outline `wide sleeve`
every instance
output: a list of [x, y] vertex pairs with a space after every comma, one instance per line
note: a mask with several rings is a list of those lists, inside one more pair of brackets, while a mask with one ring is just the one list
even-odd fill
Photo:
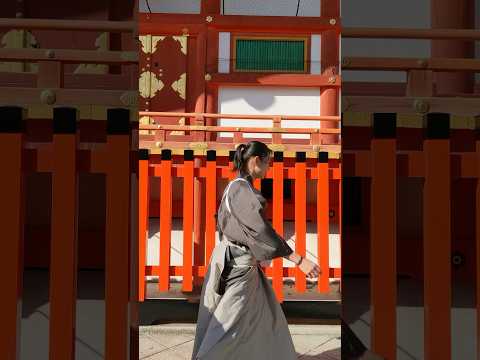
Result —
[[273, 228], [270, 222], [264, 218], [261, 204], [257, 197], [247, 183], [243, 181], [238, 181], [233, 184], [228, 194], [230, 206], [232, 214], [238, 221], [246, 240], [248, 246], [258, 261], [269, 260], [290, 255], [293, 251], [286, 242]]

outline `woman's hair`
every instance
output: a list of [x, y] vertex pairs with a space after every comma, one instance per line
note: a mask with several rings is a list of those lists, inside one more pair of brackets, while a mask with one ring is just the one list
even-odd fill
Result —
[[234, 167], [233, 168], [234, 171], [243, 171], [245, 166], [245, 165], [252, 156], [258, 156], [262, 159], [266, 158], [267, 156], [271, 156], [272, 152], [267, 145], [262, 142], [258, 141], [252, 141], [246, 144], [241, 144], [237, 146], [234, 157], [233, 162]]

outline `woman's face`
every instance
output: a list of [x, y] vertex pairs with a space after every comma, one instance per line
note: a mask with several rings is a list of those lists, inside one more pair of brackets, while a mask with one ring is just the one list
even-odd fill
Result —
[[253, 157], [255, 158], [254, 163], [255, 165], [253, 173], [254, 177], [259, 178], [265, 178], [267, 172], [270, 167], [271, 158], [267, 155], [266, 157], [262, 158], [258, 156]]

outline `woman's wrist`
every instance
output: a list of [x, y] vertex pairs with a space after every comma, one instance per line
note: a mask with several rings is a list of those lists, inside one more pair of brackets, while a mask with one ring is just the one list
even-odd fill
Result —
[[294, 252], [288, 256], [288, 260], [292, 261], [294, 263], [298, 266], [302, 263], [303, 259], [304, 258], [300, 255]]

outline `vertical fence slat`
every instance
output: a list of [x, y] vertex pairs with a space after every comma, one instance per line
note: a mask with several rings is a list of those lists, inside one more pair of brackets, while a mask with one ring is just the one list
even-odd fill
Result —
[[0, 298], [0, 304], [2, 323], [2, 327], [0, 331], [0, 352], [5, 359], [19, 359], [22, 285], [23, 273], [23, 241], [24, 215], [23, 211], [24, 181], [22, 167], [23, 139], [23, 112], [21, 108], [11, 107], [0, 107], [0, 161], [2, 165], [2, 179], [3, 183], [0, 189], [0, 225], [2, 236], [9, 241], [2, 241], [2, 251], [0, 251], [0, 279], [2, 286], [2, 294]]
[[432, 113], [427, 115], [427, 138], [424, 142], [425, 164], [424, 206], [424, 284], [425, 332], [425, 351], [424, 358], [428, 360], [450, 358], [451, 350], [451, 269], [450, 200], [450, 173], [449, 114]]
[[148, 150], [141, 148], [140, 152], [138, 170], [139, 168], [139, 232], [138, 247], [139, 255], [139, 274], [138, 281], [139, 301], [144, 301], [146, 293], [145, 272], [146, 260], [147, 252], [146, 254], [148, 232], [149, 212], [149, 157]]
[[318, 280], [318, 292], [325, 293], [329, 292], [329, 213], [329, 183], [328, 152], [321, 152], [318, 154], [317, 173], [317, 219], [318, 263], [322, 272]]
[[50, 299], [49, 356], [50, 360], [59, 359], [75, 359], [75, 325], [77, 278], [77, 175], [76, 163], [77, 139], [76, 133], [77, 111], [72, 108], [55, 108], [53, 118], [53, 157], [52, 180], [52, 209], [51, 234], [50, 285]]
[[[283, 173], [284, 169], [283, 162], [283, 152], [274, 152], [273, 177], [273, 226], [276, 232], [282, 236], [284, 235], [283, 216], [284, 211], [283, 206], [284, 201], [283, 196], [284, 177]], [[273, 266], [272, 285], [279, 302], [283, 302], [283, 258], [277, 258], [273, 259]]]
[[[342, 235], [343, 231], [342, 227], [343, 215], [343, 205], [342, 201], [343, 197], [343, 182], [342, 165], [340, 162], [339, 167], [340, 178], [337, 182], [338, 190], [338, 229], [340, 241], [340, 247], [339, 251], [341, 255], [342, 253], [342, 249], [343, 239]], [[342, 284], [341, 273], [342, 263], [340, 263], [340, 292], [342, 292]], [[341, 262], [341, 258], [340, 256], [340, 260]]]
[[[306, 256], [306, 161], [306, 152], [299, 152], [296, 154], [295, 173], [295, 228], [296, 240], [295, 251], [302, 256]], [[306, 275], [297, 267], [295, 274], [295, 286], [297, 292], [302, 293], [306, 291]]]
[[171, 150], [162, 150], [160, 167], [161, 171], [160, 200], [160, 250], [159, 263], [160, 267], [159, 280], [159, 291], [168, 291], [170, 284], [170, 260], [171, 238], [172, 214], [172, 163]]
[[183, 291], [193, 291], [193, 284], [192, 280], [193, 272], [192, 262], [193, 250], [193, 201], [194, 177], [193, 150], [184, 150], [183, 179], [183, 232], [184, 236], [183, 247], [183, 280], [182, 285]]
[[372, 350], [384, 358], [394, 360], [396, 355], [396, 217], [396, 113], [375, 113], [374, 118], [373, 129], [374, 137], [371, 142], [371, 162], [372, 166], [371, 181], [371, 227], [370, 252], [371, 280], [370, 289], [371, 293], [372, 325], [371, 331], [372, 339]]
[[216, 165], [216, 152], [210, 149], [207, 153], [206, 176], [206, 201], [205, 242], [205, 264], [208, 264], [211, 255], [215, 246], [215, 242], [216, 220], [214, 216], [216, 212]]
[[261, 179], [255, 179], [253, 182], [253, 184], [256, 190], [257, 189], [259, 191], [261, 191]]
[[[204, 181], [200, 176], [194, 176], [194, 195], [193, 199], [194, 209], [194, 266], [203, 266], [205, 262], [205, 221], [203, 213], [204, 211], [203, 201], [205, 195], [203, 187]], [[197, 156], [194, 159], [194, 169], [199, 173], [203, 169], [202, 158]], [[195, 271], [194, 278], [194, 287], [198, 289], [202, 286], [203, 276], [198, 275]]]
[[129, 279], [130, 235], [130, 133], [129, 111], [125, 109], [108, 109], [107, 113], [106, 176], [106, 260], [105, 279], [106, 287], [105, 291], [106, 313], [105, 360], [127, 360], [129, 352], [128, 342], [130, 325], [128, 312], [129, 304]]
[[[475, 210], [476, 218], [476, 307], [477, 311], [476, 316], [476, 335], [477, 345], [476, 352], [477, 350], [476, 359], [479, 360], [480, 358], [480, 142], [479, 133], [480, 129], [478, 127], [476, 130], [476, 167], [477, 165], [476, 174], [477, 179], [476, 190], [476, 206]], [[480, 117], [479, 115], [477, 122], [478, 125]]]

